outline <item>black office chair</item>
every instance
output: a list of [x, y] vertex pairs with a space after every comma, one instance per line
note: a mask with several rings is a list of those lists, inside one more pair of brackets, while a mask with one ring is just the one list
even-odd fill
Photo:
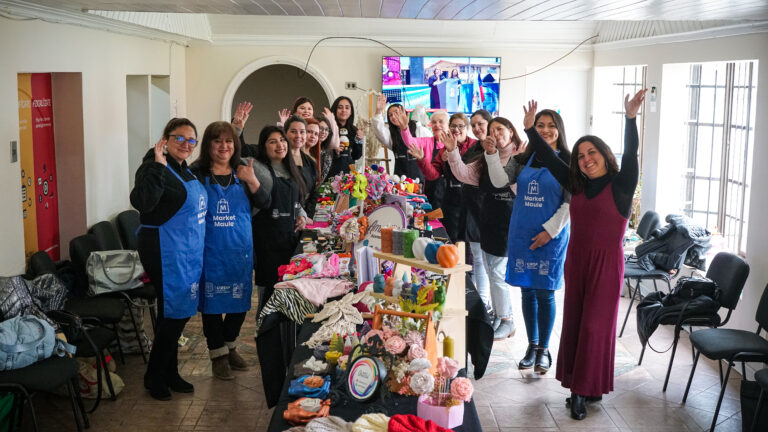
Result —
[[768, 340], [760, 336], [761, 330], [768, 328], [768, 286], [766, 286], [759, 302], [755, 317], [758, 325], [755, 333], [744, 330], [717, 328], [700, 330], [691, 334], [690, 339], [693, 346], [696, 351], [693, 364], [682, 402], [685, 403], [700, 355], [704, 354], [708, 359], [717, 360], [722, 372], [722, 360], [727, 360], [727, 367], [724, 378], [721, 373], [721, 389], [711, 425], [710, 430], [714, 432], [731, 369], [737, 361], [742, 363], [742, 376], [746, 376], [745, 362], [768, 362]]
[[53, 392], [64, 385], [69, 396], [78, 432], [88, 428], [90, 424], [81, 399], [78, 384], [79, 364], [74, 358], [53, 356], [23, 368], [4, 371], [0, 372], [0, 391], [15, 393], [19, 399], [12, 417], [12, 430], [16, 430], [23, 416], [23, 409], [25, 402], [28, 403], [35, 432], [39, 430], [36, 416], [31, 396], [38, 392]]
[[[755, 380], [761, 389], [755, 409], [755, 413], [750, 430], [752, 432], [758, 432], [758, 425], [760, 424], [761, 414], [765, 400], [768, 394], [768, 368], [755, 372]], [[766, 288], [768, 291], [768, 286]]]
[[[642, 280], [651, 280], [654, 286], [654, 290], [658, 291], [656, 281], [663, 280], [668, 284], [668, 289], [671, 293], [671, 279], [675, 277], [680, 271], [680, 267], [673, 273], [660, 269], [646, 270], [639, 266], [636, 261], [634, 255], [630, 255], [625, 261], [624, 277], [631, 300], [623, 323], [618, 337], [622, 337], [633, 305], [636, 299], [639, 301], [638, 296], [642, 297], [640, 291], [640, 284]], [[654, 211], [647, 211], [641, 219], [636, 232], [641, 239], [648, 240], [654, 232], [660, 228], [660, 216]], [[636, 284], [633, 290], [631, 283], [632, 279], [636, 280]], [[638, 364], [642, 363], [642, 355], [641, 357]]]
[[115, 221], [120, 237], [120, 239], [124, 248], [130, 250], [137, 250], [138, 246], [137, 231], [140, 225], [140, 216], [138, 211], [134, 210], [127, 210], [118, 214]]

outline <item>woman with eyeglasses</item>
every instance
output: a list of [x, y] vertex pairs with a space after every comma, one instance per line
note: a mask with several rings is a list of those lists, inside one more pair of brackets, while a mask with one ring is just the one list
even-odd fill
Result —
[[153, 345], [144, 378], [144, 384], [153, 398], [160, 400], [171, 400], [170, 390], [183, 393], [193, 393], [194, 386], [183, 379], [178, 372], [178, 340], [188, 319], [197, 314], [200, 278], [203, 270], [205, 223], [208, 199], [206, 190], [187, 166], [186, 160], [192, 153], [197, 141], [197, 132], [193, 123], [185, 118], [173, 118], [165, 126], [162, 137], [146, 155], [135, 176], [135, 184], [130, 196], [131, 203], [140, 213], [141, 226], [138, 232], [138, 251], [143, 265], [156, 289], [158, 314]]
[[[443, 144], [440, 140], [441, 134], [447, 134], [449, 117], [446, 111], [437, 111], [433, 113], [430, 119], [430, 125], [434, 136], [430, 138], [414, 138], [411, 133], [408, 127], [408, 117], [404, 110], [397, 110], [392, 112], [391, 121], [400, 129], [402, 138], [404, 142], [408, 147], [409, 154], [415, 158], [419, 163], [430, 164], [437, 156], [439, 150], [443, 148]], [[433, 179], [426, 178], [424, 185], [424, 193], [433, 209], [437, 209], [442, 207], [446, 186], [445, 178], [438, 176]]]
[[634, 193], [639, 179], [637, 114], [644, 100], [647, 89], [642, 89], [631, 98], [625, 96], [625, 119], [624, 150], [620, 169], [609, 146], [599, 137], [589, 135], [580, 138], [574, 145], [569, 165], [563, 162], [535, 127], [536, 102], [532, 100], [523, 109], [525, 130], [533, 149], [560, 185], [572, 194], [569, 211], [571, 220], [570, 237], [564, 266], [565, 292], [562, 329], [555, 377], [566, 388], [571, 390], [569, 401], [572, 419], [582, 420], [587, 416], [586, 402], [599, 400], [613, 389], [616, 328], [620, 293], [622, 288], [624, 269], [623, 238], [631, 211]]
[[339, 96], [333, 103], [330, 109], [335, 118], [339, 133], [339, 148], [335, 150], [334, 158], [328, 176], [334, 176], [340, 173], [346, 173], [350, 171], [350, 165], [352, 165], [362, 156], [364, 139], [363, 130], [358, 130], [354, 123], [355, 119], [354, 107], [350, 98], [343, 96]]
[[[408, 148], [402, 138], [400, 128], [391, 121], [392, 113], [397, 112], [404, 109], [401, 104], [393, 104], [386, 108], [387, 99], [385, 94], [378, 97], [376, 104], [376, 112], [372, 119], [373, 129], [376, 137], [383, 146], [393, 151], [394, 155], [394, 174], [401, 176], [406, 176], [413, 179], [419, 178], [422, 185], [425, 179], [424, 175], [421, 171], [415, 158], [408, 153]], [[412, 136], [419, 138], [428, 137], [432, 137], [432, 130], [413, 120], [408, 120], [408, 128]], [[384, 115], [385, 107], [386, 111], [386, 126]]]
[[497, 188], [491, 181], [491, 165], [495, 159], [506, 169], [515, 165], [513, 156], [523, 151], [525, 147], [512, 123], [506, 118], [496, 117], [488, 124], [488, 135], [482, 142], [485, 151], [467, 164], [463, 161], [459, 152], [455, 151], [457, 144], [451, 135], [443, 137], [451, 170], [456, 177], [462, 182], [478, 186], [483, 193], [483, 200], [481, 208], [480, 221], [481, 246], [487, 265], [493, 309], [500, 322], [494, 333], [494, 340], [502, 340], [515, 335], [515, 328], [510, 289], [505, 280], [507, 265], [507, 239], [510, 217], [512, 213], [515, 196], [510, 184]]
[[219, 121], [210, 124], [204, 132], [199, 157], [190, 167], [206, 189], [210, 204], [205, 218], [206, 226], [204, 264], [199, 307], [202, 314], [203, 328], [212, 364], [213, 377], [224, 380], [235, 379], [230, 370], [248, 370], [247, 365], [236, 349], [236, 342], [247, 313], [251, 306], [253, 271], [253, 243], [251, 223], [251, 207], [257, 205], [266, 199], [253, 170], [253, 160], [246, 166], [240, 160], [240, 144], [233, 126], [229, 122]]
[[296, 116], [291, 116], [285, 123], [284, 130], [289, 143], [290, 153], [294, 163], [301, 171], [306, 189], [306, 194], [300, 197], [300, 204], [305, 211], [309, 220], [313, 217], [317, 199], [317, 187], [318, 171], [316, 162], [306, 151], [305, 146], [307, 139], [307, 123], [303, 118]]

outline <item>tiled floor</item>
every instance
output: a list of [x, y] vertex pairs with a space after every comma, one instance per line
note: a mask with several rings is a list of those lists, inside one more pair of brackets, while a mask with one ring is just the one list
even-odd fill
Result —
[[[667, 393], [661, 391], [670, 353], [658, 354], [647, 349], [642, 367], [636, 365], [641, 349], [631, 316], [624, 335], [617, 343], [615, 390], [600, 402], [588, 406], [588, 417], [582, 421], [571, 420], [564, 402], [569, 393], [554, 378], [554, 370], [543, 376], [518, 371], [515, 361], [521, 357], [527, 345], [518, 299], [517, 303], [518, 331], [515, 337], [496, 344], [486, 375], [476, 382], [475, 400], [484, 432], [532, 431], [537, 432], [562, 431], [700, 431], [709, 429], [719, 390], [717, 364], [701, 358], [687, 404], [680, 404], [692, 361], [687, 335], [682, 338]], [[126, 382], [125, 388], [115, 401], [104, 401], [90, 417], [93, 431], [106, 432], [153, 431], [265, 431], [273, 411], [266, 408], [261, 388], [261, 381], [253, 336], [253, 318], [249, 316], [241, 334], [241, 351], [253, 367], [248, 372], [238, 372], [235, 380], [227, 382], [211, 378], [210, 364], [199, 318], [191, 320], [184, 333], [191, 339], [180, 353], [181, 373], [195, 385], [195, 393], [190, 395], [174, 394], [171, 402], [158, 402], [149, 397], [142, 385], [144, 365], [139, 355], [128, 356], [127, 365], [120, 365], [117, 372]], [[35, 404], [43, 431], [53, 430], [59, 432], [74, 430], [74, 424], [67, 400], [56, 396], [37, 395]], [[739, 375], [732, 373], [719, 418], [718, 431], [740, 431]], [[655, 348], [665, 348], [671, 344], [671, 329], [663, 327], [651, 338]], [[551, 344], [556, 359], [561, 323], [557, 321]], [[620, 324], [629, 302], [622, 298], [619, 319]], [[562, 304], [562, 292], [557, 305]]]

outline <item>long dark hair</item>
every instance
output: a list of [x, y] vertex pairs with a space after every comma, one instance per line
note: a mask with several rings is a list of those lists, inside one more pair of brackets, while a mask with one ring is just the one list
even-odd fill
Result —
[[293, 106], [291, 112], [292, 115], [296, 115], [296, 111], [299, 106], [303, 104], [309, 102], [311, 106], [312, 104], [313, 110], [313, 114], [314, 112], [314, 105], [312, 101], [307, 97], [300, 97], [295, 101]]
[[[353, 137], [357, 133], [357, 129], [354, 125], [355, 116], [354, 105], [350, 98], [345, 96], [340, 96], [336, 98], [330, 108], [330, 110], [336, 117], [336, 121], [339, 128], [347, 128], [350, 133], [348, 136]], [[344, 124], [340, 124], [337, 114], [338, 104], [343, 100], [349, 101], [350, 107], [350, 115]]]
[[202, 171], [205, 175], [209, 174], [212, 166], [212, 160], [210, 154], [212, 146], [212, 141], [220, 137], [224, 134], [230, 134], [234, 142], [234, 152], [229, 161], [229, 163], [234, 173], [239, 165], [241, 156], [241, 145], [235, 130], [231, 123], [224, 121], [217, 121], [208, 125], [205, 130], [202, 138], [199, 156], [193, 165]]
[[331, 141], [333, 137], [333, 128], [330, 122], [327, 118], [323, 117], [314, 117], [319, 122], [325, 123], [328, 128], [328, 135], [325, 140], [318, 144], [318, 146], [322, 145], [322, 150], [328, 150]]
[[[503, 117], [494, 117], [488, 124], [487, 135], [490, 136], [491, 126], [494, 123], [500, 123], [508, 129], [510, 130], [510, 135], [511, 145], [518, 147], [523, 143], [518, 133], [512, 123], [507, 119]], [[477, 155], [472, 162], [477, 162], [477, 170], [481, 175], [487, 171], [487, 163], [485, 159], [485, 153], [484, 151]]]
[[[278, 133], [287, 141], [284, 131], [280, 127], [269, 125], [262, 128], [259, 137], [259, 141], [257, 149], [256, 159], [269, 167], [271, 163], [266, 150], [266, 144], [269, 137], [274, 133]], [[298, 186], [299, 190], [299, 197], [304, 197], [307, 193], [307, 187], [304, 182], [302, 173], [294, 161], [289, 152], [286, 152], [286, 156], [283, 158], [282, 163]]]
[[571, 193], [581, 193], [585, 188], [588, 180], [585, 174], [581, 172], [578, 161], [579, 147], [584, 142], [591, 142], [604, 158], [607, 172], [607, 175], [612, 176], [619, 172], [618, 165], [615, 157], [609, 146], [599, 137], [591, 135], [580, 137], [575, 144], [571, 155], [570, 166], [570, 174]]
[[[557, 112], [550, 109], [544, 109], [535, 114], [534, 127], [539, 122], [540, 117], [546, 115], [552, 118], [558, 131], [558, 137], [556, 147], [559, 152], [559, 157], [563, 160], [569, 161], [571, 158], [571, 154], [567, 144], [563, 119]], [[533, 146], [529, 146], [524, 152], [515, 157], [518, 162], [522, 164], [526, 164], [530, 158], [530, 157], [533, 152]]]
[[[392, 149], [394, 153], [400, 152], [403, 154], [407, 153], [407, 147], [403, 141], [400, 128], [392, 123], [390, 119], [390, 110], [393, 108], [397, 108], [404, 109], [401, 104], [392, 104], [387, 109], [387, 120], [392, 142]], [[408, 127], [411, 133], [411, 135], [415, 137], [416, 133], [416, 121], [408, 119]]]

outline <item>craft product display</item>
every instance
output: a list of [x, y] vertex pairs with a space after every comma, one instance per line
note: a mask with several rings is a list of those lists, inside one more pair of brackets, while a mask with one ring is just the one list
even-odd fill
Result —
[[399, 229], [395, 229], [392, 234], [393, 236], [392, 253], [396, 255], [403, 255], [404, 242], [404, 238], [405, 230]]
[[402, 247], [403, 251], [403, 255], [407, 258], [414, 258], [413, 247], [413, 242], [417, 239], [419, 234], [418, 230], [411, 229], [403, 231], [403, 243]]
[[381, 239], [381, 249], [383, 252], [392, 253], [393, 247], [393, 232], [394, 228], [390, 226], [382, 227], [380, 231]]
[[[330, 376], [326, 376], [323, 378], [312, 375], [305, 375], [290, 382], [290, 386], [288, 391], [289, 395], [296, 397], [310, 397], [324, 399], [327, 397], [329, 392], [331, 383]], [[312, 386], [305, 384], [306, 379], [311, 381]], [[318, 385], [313, 385], [317, 383], [317, 379], [323, 381]]]

